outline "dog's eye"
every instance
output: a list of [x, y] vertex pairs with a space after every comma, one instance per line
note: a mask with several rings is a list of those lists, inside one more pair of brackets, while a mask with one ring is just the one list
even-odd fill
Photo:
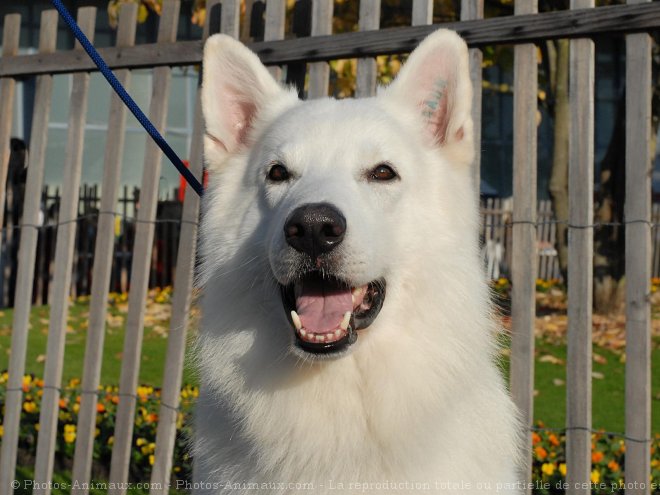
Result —
[[381, 163], [376, 166], [369, 174], [369, 179], [375, 181], [390, 181], [397, 178], [398, 176], [391, 166], [385, 163]]
[[269, 181], [276, 182], [283, 182], [289, 180], [290, 175], [286, 167], [280, 163], [276, 163], [271, 166], [268, 172], [267, 177]]

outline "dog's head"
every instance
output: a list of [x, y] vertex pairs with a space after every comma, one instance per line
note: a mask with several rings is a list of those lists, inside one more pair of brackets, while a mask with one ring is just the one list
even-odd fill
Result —
[[236, 272], [261, 299], [251, 311], [273, 311], [273, 298], [280, 309], [271, 314], [273, 328], [282, 320], [298, 354], [340, 356], [357, 338], [357, 332], [377, 323], [380, 312], [387, 307], [386, 292], [403, 290], [418, 275], [405, 273], [406, 258], [435, 256], [437, 233], [423, 231], [427, 226], [452, 241], [452, 218], [443, 218], [442, 203], [434, 199], [443, 194], [446, 203], [459, 194], [452, 185], [452, 173], [467, 177], [472, 155], [471, 87], [466, 44], [455, 33], [441, 29], [428, 37], [411, 55], [395, 81], [375, 98], [339, 101], [327, 98], [301, 103], [293, 91], [280, 86], [252, 52], [235, 40], [219, 34], [208, 39], [205, 49], [202, 103], [206, 123], [205, 154], [212, 178], [205, 205], [202, 257], [204, 278], [226, 279], [237, 297], [247, 297]]

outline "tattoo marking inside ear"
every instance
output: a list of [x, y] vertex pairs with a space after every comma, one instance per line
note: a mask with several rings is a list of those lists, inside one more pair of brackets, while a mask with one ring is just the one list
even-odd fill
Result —
[[424, 101], [423, 105], [423, 109], [422, 113], [425, 118], [431, 119], [438, 108], [442, 100], [445, 96], [447, 84], [447, 81], [444, 79], [436, 79], [433, 90], [430, 98]]

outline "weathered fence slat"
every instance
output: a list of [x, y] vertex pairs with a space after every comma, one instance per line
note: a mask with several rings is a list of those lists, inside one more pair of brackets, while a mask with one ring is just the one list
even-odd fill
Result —
[[[239, 38], [241, 2], [240, 0], [221, 0], [222, 8], [222, 13], [220, 29], [222, 33], [226, 34], [235, 38]], [[218, 27], [212, 26], [216, 29]]]
[[[313, 2], [312, 7], [312, 17], [311, 36], [332, 35], [333, 0], [318, 0]], [[329, 65], [325, 62], [316, 62], [309, 65], [309, 76], [308, 99], [324, 97], [328, 95], [329, 81]]]
[[[375, 95], [377, 79], [377, 64], [375, 58], [360, 58], [357, 62], [356, 87], [356, 97], [366, 97]], [[380, 23], [381, 0], [360, 0], [359, 5], [359, 30], [363, 31], [378, 30]]]
[[[22, 404], [22, 383], [25, 365], [37, 242], [40, 207], [40, 193], [43, 181], [47, 135], [46, 131], [50, 112], [53, 80], [49, 74], [37, 77], [31, 136], [30, 150], [23, 215], [21, 225], [22, 229], [20, 243], [19, 260], [11, 343], [11, 350], [4, 416], [3, 420], [4, 432], [2, 443], [0, 466], [0, 495], [8, 495], [11, 490], [11, 482], [14, 478], [16, 463], [20, 416]], [[40, 29], [39, 50], [42, 54], [54, 52], [56, 47], [58, 12], [51, 10], [42, 12]]]
[[[99, 386], [102, 362], [109, 288], [112, 271], [115, 219], [113, 213], [116, 207], [119, 189], [124, 146], [127, 108], [116, 94], [111, 94], [107, 136], [104, 155], [103, 184], [95, 247], [90, 304], [90, 312], [83, 369], [81, 402], [78, 416], [77, 431], [73, 469], [73, 478], [81, 483], [72, 489], [72, 494], [85, 495], [89, 492], [85, 487], [91, 476], [93, 449], [98, 397], [95, 393]], [[134, 45], [137, 19], [137, 5], [129, 3], [123, 6], [120, 12], [116, 44], [118, 48]], [[114, 73], [123, 86], [128, 86], [130, 82], [130, 71], [125, 68]]]
[[[512, 325], [510, 379], [511, 393], [520, 413], [522, 423], [526, 430], [533, 427], [535, 289], [537, 258], [537, 236], [535, 227], [537, 216], [537, 132], [536, 123], [537, 101], [537, 76], [536, 45], [530, 44], [514, 46], [514, 78], [513, 197], [512, 258], [516, 262], [511, 265], [512, 285]], [[531, 435], [526, 431], [525, 444], [527, 448], [523, 470], [528, 487], [526, 492], [531, 493]], [[515, 15], [537, 12], [537, 1], [515, 2]]]
[[[481, 137], [481, 120], [482, 98], [482, 69], [483, 55], [480, 49], [472, 47], [469, 51], [471, 82], [473, 86], [473, 96], [472, 107], [473, 129], [474, 146], [476, 151], [473, 163], [473, 178], [475, 187], [478, 193], [480, 192]], [[484, 10], [484, 0], [462, 0], [461, 5], [461, 21], [469, 21], [482, 19]], [[524, 13], [533, 13], [534, 8], [527, 8]], [[535, 2], [530, 1], [527, 5], [531, 7]], [[516, 3], [517, 7], [521, 2]]]
[[[568, 297], [571, 302], [568, 307], [567, 392], [567, 494], [590, 493], [589, 487], [591, 470], [592, 331], [593, 238], [594, 118], [594, 72], [595, 54], [593, 41], [588, 39], [579, 39], [570, 41], [569, 86], [570, 122], [571, 126], [569, 137], [569, 220], [568, 243], [569, 256], [568, 271]], [[571, 9], [594, 8], [594, 0], [571, 0]]]
[[[156, 441], [155, 458], [151, 478], [151, 495], [164, 495], [168, 493], [167, 485], [169, 480], [176, 437], [177, 410], [180, 404], [180, 394], [192, 295], [197, 239], [197, 223], [199, 216], [200, 198], [187, 186], [182, 215], [182, 220], [174, 288], [172, 298], [172, 312], [166, 358], [167, 365], [164, 373]], [[203, 148], [204, 126], [201, 104], [200, 91], [196, 95], [195, 118], [190, 153], [191, 172], [201, 180], [203, 165]], [[211, 34], [208, 21], [205, 25], [203, 38], [207, 38]], [[211, 10], [218, 0], [207, 2], [207, 8]]]
[[[13, 78], [4, 78], [0, 80], [0, 206], [0, 226], [3, 226], [7, 176], [10, 153], [10, 139], [12, 128], [14, 101], [16, 82]], [[2, 45], [2, 58], [18, 55], [21, 16], [18, 14], [10, 14], [5, 16], [4, 21]]]
[[[44, 387], [41, 405], [40, 420], [35, 467], [35, 480], [38, 484], [34, 491], [35, 494], [49, 495], [52, 480], [58, 421], [60, 390], [63, 369], [69, 298], [71, 283], [79, 201], [79, 191], [82, 168], [82, 157], [90, 77], [89, 73], [78, 73], [73, 76], [69, 108], [68, 132], [65, 157], [62, 198], [59, 211], [55, 260], [48, 334], [47, 352], [44, 373]], [[78, 9], [77, 22], [88, 38], [93, 42], [96, 17], [96, 7], [87, 7]], [[73, 50], [82, 51], [82, 46], [77, 42]]]
[[413, 0], [412, 11], [412, 20], [411, 25], [414, 26], [427, 25], [432, 24], [433, 20], [433, 0]]
[[[112, 485], [109, 494], [118, 495], [125, 493], [131, 454], [136, 398], [135, 394], [138, 382], [144, 326], [144, 318], [151, 262], [159, 182], [154, 179], [160, 176], [162, 153], [153, 140], [147, 136], [146, 141], [144, 163], [134, 249], [129, 296], [129, 303], [122, 357], [122, 365], [119, 390], [120, 400], [118, 405], [109, 480]], [[149, 116], [155, 127], [162, 130], [166, 124], [171, 78], [171, 68], [167, 67], [154, 68]], [[164, 3], [158, 33], [158, 41], [162, 43], [175, 41], [178, 22], [180, 4], [178, 0], [171, 0]]]
[[652, 80], [652, 39], [649, 34], [630, 34], [626, 38], [626, 195], [625, 203], [626, 239], [625, 253], [626, 293], [626, 375], [625, 398], [626, 464], [625, 475], [626, 495], [647, 495], [651, 493], [649, 480], [651, 475], [650, 458], [651, 420], [651, 316], [650, 287], [652, 246], [650, 222], [651, 218], [651, 158], [655, 152], [648, 144], [653, 142], [651, 138]]
[[[271, 0], [266, 3], [264, 37], [264, 41], [271, 41], [284, 39], [285, 31], [285, 27], [286, 5], [285, 0]], [[269, 71], [277, 81], [281, 81], [282, 77], [282, 68], [278, 65], [269, 67]]]
[[[550, 39], [574, 38], [648, 31], [660, 27], [660, 3], [652, 2], [644, 5], [615, 5], [577, 11], [559, 11], [523, 16], [506, 16], [472, 21], [445, 23], [443, 27], [457, 31], [472, 48], [496, 44], [521, 44]], [[438, 26], [421, 26], [392, 28], [375, 31], [342, 33], [327, 37], [320, 34], [329, 34], [330, 28], [324, 33], [313, 31], [314, 38], [300, 38], [248, 44], [249, 48], [256, 52], [265, 64], [270, 65], [298, 62], [315, 62], [346, 58], [373, 56], [410, 52]], [[150, 68], [158, 66], [186, 66], [201, 63], [202, 46], [199, 40], [174, 43], [164, 49], [156, 44], [142, 44], [129, 49], [105, 48], [98, 50], [112, 69], [125, 68]], [[65, 51], [46, 57], [39, 55], [27, 55], [0, 60], [0, 77], [66, 73], [97, 70], [92, 61], [85, 57], [75, 57]], [[319, 0], [325, 9], [332, 9], [331, 0]]]

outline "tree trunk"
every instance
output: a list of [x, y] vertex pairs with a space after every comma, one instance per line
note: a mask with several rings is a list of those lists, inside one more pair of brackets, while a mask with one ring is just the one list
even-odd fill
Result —
[[625, 193], [625, 154], [626, 146], [625, 139], [626, 125], [625, 94], [622, 94], [618, 103], [615, 124], [608, 148], [601, 164], [601, 184], [596, 196], [595, 219], [596, 223], [615, 224], [599, 227], [594, 234], [594, 310], [603, 314], [620, 312], [623, 308], [625, 291], [623, 284], [623, 278], [625, 271], [625, 226], [619, 224], [623, 221]]
[[558, 253], [559, 265], [564, 281], [567, 281], [568, 254], [567, 237], [568, 205], [568, 155], [569, 121], [568, 79], [569, 63], [569, 40], [562, 39], [556, 41], [556, 46], [551, 46], [553, 42], [549, 41], [549, 56], [552, 57], [554, 52], [555, 62], [549, 64], [555, 73], [550, 75], [551, 80], [554, 85], [554, 135], [553, 158], [552, 171], [549, 186], [553, 209], [557, 222], [557, 235], [556, 248]]

